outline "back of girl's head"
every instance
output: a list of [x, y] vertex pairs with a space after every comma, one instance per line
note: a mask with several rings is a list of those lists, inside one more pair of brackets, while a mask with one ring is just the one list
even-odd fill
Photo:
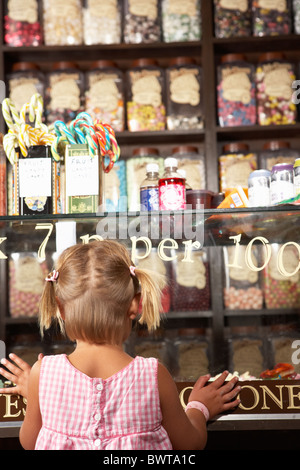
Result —
[[[57, 319], [62, 329], [71, 340], [82, 340], [93, 343], [117, 343], [124, 340], [124, 329], [128, 310], [134, 297], [141, 291], [142, 303], [142, 313], [139, 321], [146, 324], [149, 330], [154, 329], [160, 324], [161, 291], [164, 285], [164, 278], [156, 273], [136, 268], [133, 274], [130, 269], [133, 264], [125, 247], [118, 242], [110, 241], [96, 241], [88, 244], [79, 244], [66, 249], [59, 257], [56, 268], [58, 275], [57, 280], [46, 282], [40, 305], [40, 323], [41, 331], [50, 327], [53, 320]], [[63, 321], [59, 312], [63, 312]]]

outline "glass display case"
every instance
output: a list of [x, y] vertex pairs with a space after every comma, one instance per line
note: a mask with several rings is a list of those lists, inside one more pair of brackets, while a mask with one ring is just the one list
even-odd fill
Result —
[[[31, 364], [36, 361], [38, 353], [53, 354], [72, 351], [74, 345], [51, 330], [41, 341], [37, 323], [38, 307], [37, 299], [46, 273], [51, 270], [59, 253], [68, 246], [77, 243], [89, 243], [107, 238], [116, 240], [127, 247], [135, 264], [145, 264], [150, 268], [162, 270], [168, 278], [167, 290], [163, 294], [163, 311], [160, 329], [150, 335], [137, 322], [124, 346], [128, 353], [158, 357], [173, 375], [181, 394], [197, 379], [195, 371], [208, 371], [213, 378], [226, 369], [239, 376], [244, 388], [255, 387], [281, 386], [300, 387], [299, 349], [300, 345], [299, 315], [300, 293], [299, 267], [300, 247], [300, 208], [296, 205], [281, 205], [263, 208], [223, 209], [202, 209], [171, 212], [166, 211], [107, 213], [75, 215], [0, 217], [0, 338], [5, 344], [7, 354], [13, 351]], [[208, 425], [212, 429], [217, 425], [226, 428], [236, 421], [247, 430], [248, 414], [255, 404], [240, 409], [237, 414], [222, 416]], [[294, 414], [281, 415], [281, 425], [288, 429], [296, 426], [298, 399], [294, 390]], [[277, 366], [282, 363], [290, 365], [288, 377], [281, 376]], [[274, 429], [274, 413], [269, 420], [264, 416], [264, 426]], [[266, 400], [273, 396], [277, 404], [281, 400], [274, 391], [266, 394]], [[265, 373], [279, 380], [262, 380]], [[260, 409], [256, 424], [259, 428], [262, 422]]]

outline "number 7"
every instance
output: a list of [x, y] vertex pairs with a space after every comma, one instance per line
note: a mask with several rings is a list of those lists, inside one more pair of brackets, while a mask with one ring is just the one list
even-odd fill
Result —
[[48, 233], [41, 244], [38, 251], [38, 258], [40, 261], [44, 261], [45, 259], [45, 249], [49, 239], [52, 233], [53, 229], [53, 224], [49, 223], [42, 224], [41, 222], [41, 224], [37, 224], [35, 227], [36, 230], [48, 230]]

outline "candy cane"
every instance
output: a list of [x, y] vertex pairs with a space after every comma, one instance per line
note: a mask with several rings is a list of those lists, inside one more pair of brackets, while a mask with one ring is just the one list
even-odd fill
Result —
[[54, 128], [56, 133], [58, 137], [66, 137], [68, 140], [70, 144], [75, 144], [77, 143], [72, 133], [67, 126], [63, 121], [56, 121], [54, 124]]
[[18, 127], [20, 124], [20, 117], [18, 112], [13, 102], [8, 98], [7, 98], [3, 100], [2, 105], [2, 113], [8, 128], [14, 130], [16, 125]]

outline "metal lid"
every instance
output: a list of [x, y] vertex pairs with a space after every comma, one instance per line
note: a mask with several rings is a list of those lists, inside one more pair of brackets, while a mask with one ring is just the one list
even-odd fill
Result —
[[271, 172], [268, 170], [263, 169], [259, 169], [254, 171], [249, 175], [248, 182], [253, 179], [258, 177], [262, 177], [269, 178], [271, 176]]
[[300, 158], [299, 158], [295, 160], [294, 164], [294, 168], [296, 168], [300, 167]]

